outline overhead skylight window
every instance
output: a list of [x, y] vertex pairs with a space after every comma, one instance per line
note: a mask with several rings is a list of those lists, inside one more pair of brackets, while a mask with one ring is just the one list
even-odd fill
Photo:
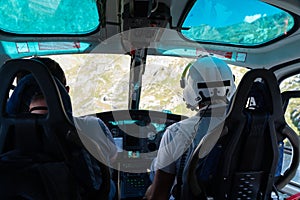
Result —
[[94, 31], [99, 25], [99, 17], [97, 7], [96, 0], [16, 0], [12, 1], [1, 1], [0, 12], [0, 29], [6, 32], [20, 34], [85, 34]]
[[183, 36], [190, 40], [202, 42], [206, 42], [228, 44], [246, 46], [254, 46], [264, 44], [288, 33], [294, 25], [294, 19], [290, 14], [280, 9], [257, 0], [249, 0], [241, 2], [240, 0], [197, 0], [184, 20], [182, 26], [182, 32]]

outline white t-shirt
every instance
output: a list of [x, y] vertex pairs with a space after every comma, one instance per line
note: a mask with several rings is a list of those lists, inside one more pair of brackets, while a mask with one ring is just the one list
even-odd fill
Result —
[[[163, 136], [160, 145], [157, 156], [155, 160], [154, 167], [155, 170], [159, 169], [165, 172], [172, 174], [176, 174], [180, 164], [179, 159], [188, 148], [194, 148], [192, 145], [195, 137], [197, 137], [196, 143], [199, 143], [202, 138], [211, 130], [212, 130], [222, 122], [223, 122], [225, 118], [226, 108], [223, 103], [220, 105], [216, 105], [210, 106], [212, 116], [208, 118], [206, 117], [201, 117], [202, 113], [205, 113], [206, 108], [202, 108], [196, 115], [187, 119], [183, 120], [168, 127]], [[224, 112], [220, 115], [214, 116], [214, 108], [225, 108], [220, 112]], [[200, 128], [204, 127], [205, 131], [198, 131], [199, 125], [201, 122]]]
[[90, 116], [87, 116], [83, 117], [74, 117], [74, 123], [77, 130], [79, 136], [82, 142], [85, 147], [96, 159], [105, 164], [108, 166], [111, 166], [111, 159], [115, 157], [117, 153], [117, 148], [115, 144], [111, 133], [107, 127], [103, 122], [103, 121], [96, 117]]

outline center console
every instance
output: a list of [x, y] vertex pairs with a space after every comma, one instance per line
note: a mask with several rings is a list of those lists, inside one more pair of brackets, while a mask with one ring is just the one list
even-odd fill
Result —
[[149, 176], [152, 160], [156, 157], [162, 135], [167, 127], [172, 124], [186, 118], [185, 116], [177, 115], [155, 111], [143, 110], [121, 110], [117, 111], [106, 112], [97, 114], [97, 116], [107, 125], [111, 132], [118, 149], [118, 156], [116, 162], [113, 163], [113, 179], [117, 186], [120, 199], [141, 199], [144, 195], [148, 187], [151, 183]]

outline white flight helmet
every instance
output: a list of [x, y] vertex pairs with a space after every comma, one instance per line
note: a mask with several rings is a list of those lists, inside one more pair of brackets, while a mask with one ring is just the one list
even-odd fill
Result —
[[[207, 56], [197, 59], [194, 63], [190, 63], [183, 72], [180, 83], [183, 90], [183, 97], [185, 102], [186, 100], [187, 107], [193, 110], [197, 110], [199, 103], [204, 105], [213, 104], [219, 100], [229, 102], [234, 93], [236, 89], [234, 82], [234, 77], [231, 70], [227, 64], [223, 61], [217, 58]], [[186, 75], [187, 71], [189, 73]]]

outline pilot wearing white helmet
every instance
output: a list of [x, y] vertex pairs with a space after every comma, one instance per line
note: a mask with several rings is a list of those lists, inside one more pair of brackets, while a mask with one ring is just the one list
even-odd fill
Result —
[[[227, 64], [223, 61], [214, 57], [202, 57], [195, 62], [188, 65], [184, 71], [182, 75], [180, 83], [183, 90], [183, 96], [188, 108], [193, 110], [197, 110], [202, 107], [210, 104], [214, 104], [231, 101], [230, 100], [235, 91], [234, 77], [231, 70]], [[188, 72], [187, 77], [186, 74], [187, 70]]]
[[178, 183], [185, 172], [184, 167], [187, 161], [194, 149], [200, 141], [206, 134], [224, 121], [228, 104], [235, 91], [234, 77], [230, 68], [225, 62], [217, 58], [206, 56], [197, 59], [194, 63], [190, 63], [183, 72], [180, 82], [183, 92], [183, 97], [188, 108], [198, 111], [196, 115], [169, 126], [165, 132], [162, 138], [156, 159], [152, 163], [155, 173], [153, 183], [148, 189], [145, 196], [146, 199], [169, 199], [171, 193], [176, 196], [180, 190], [172, 188], [177, 181], [177, 188], [182, 187]]

